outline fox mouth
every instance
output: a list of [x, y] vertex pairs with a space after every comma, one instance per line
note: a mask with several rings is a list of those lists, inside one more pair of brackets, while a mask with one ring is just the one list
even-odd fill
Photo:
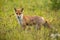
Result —
[[22, 18], [18, 16], [18, 20], [20, 18]]

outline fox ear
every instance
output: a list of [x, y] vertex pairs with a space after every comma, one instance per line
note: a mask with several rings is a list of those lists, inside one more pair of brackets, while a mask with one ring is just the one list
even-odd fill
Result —
[[16, 11], [16, 8], [13, 9]]
[[21, 8], [21, 12], [23, 12], [24, 8]]

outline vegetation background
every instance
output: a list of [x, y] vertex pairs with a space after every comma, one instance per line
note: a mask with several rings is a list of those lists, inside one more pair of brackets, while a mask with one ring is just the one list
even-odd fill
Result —
[[[53, 34], [60, 33], [60, 0], [0, 0], [0, 40], [60, 40], [60, 37], [57, 36], [57, 37], [52, 37], [50, 36], [53, 33]], [[37, 31], [33, 27], [31, 27], [31, 30], [28, 31], [26, 27], [26, 30], [25, 31], [24, 30], [21, 30], [21, 28], [20, 25], [19, 25], [15, 15], [15, 16], [14, 7], [16, 7], [16, 8], [21, 8], [22, 7], [24, 8], [24, 12], [23, 11], [24, 15], [32, 15], [33, 16], [33, 15], [42, 16], [50, 23], [54, 29], [50, 29], [46, 27], [43, 27], [42, 25], [41, 29]], [[12, 14], [14, 14], [13, 16]], [[11, 16], [12, 15], [12, 16]]]

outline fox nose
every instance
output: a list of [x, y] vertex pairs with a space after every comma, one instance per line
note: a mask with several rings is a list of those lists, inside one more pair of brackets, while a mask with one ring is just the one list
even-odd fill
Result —
[[18, 20], [20, 18], [18, 15]]

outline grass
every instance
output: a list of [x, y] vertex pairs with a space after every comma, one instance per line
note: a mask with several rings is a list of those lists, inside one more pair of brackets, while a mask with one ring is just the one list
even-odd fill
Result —
[[[50, 8], [46, 5], [48, 5], [50, 1], [46, 0], [47, 1], [43, 0], [4, 0], [3, 4], [2, 2], [3, 5], [2, 6], [0, 5], [1, 6], [0, 17], [0, 40], [56, 40], [54, 39], [60, 40], [60, 37], [56, 38], [51, 38], [49, 34], [53, 33], [57, 32], [56, 33], [60, 33], [60, 10], [59, 10], [56, 12], [48, 9]], [[28, 32], [27, 27], [25, 31], [23, 29], [22, 31], [20, 26], [21, 25], [19, 25], [15, 15], [14, 8], [14, 7], [19, 8], [23, 7], [24, 9], [24, 13], [23, 11], [24, 15], [30, 15], [34, 16], [32, 15], [42, 16], [53, 26], [51, 27], [57, 28], [54, 30], [52, 30], [48, 28], [42, 26], [40, 30], [36, 31], [33, 27], [32, 25], [31, 30], [29, 30]], [[57, 29], [59, 31], [56, 32], [55, 30]], [[13, 16], [9, 16], [13, 14], [14, 14]]]

